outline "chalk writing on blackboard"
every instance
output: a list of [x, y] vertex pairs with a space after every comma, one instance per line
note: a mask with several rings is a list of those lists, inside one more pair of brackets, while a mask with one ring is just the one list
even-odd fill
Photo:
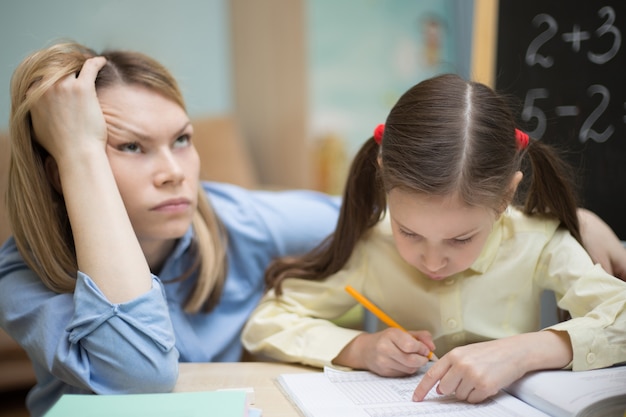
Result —
[[[581, 29], [579, 25], [575, 24], [571, 31], [561, 34], [561, 40], [565, 43], [570, 43], [573, 51], [577, 53], [581, 52], [581, 43], [589, 40], [594, 36], [598, 38], [605, 36], [611, 37], [609, 49], [605, 51], [595, 52], [591, 50], [587, 51], [586, 58], [592, 63], [599, 65], [605, 64], [615, 57], [620, 49], [622, 41], [621, 31], [615, 26], [615, 12], [611, 6], [605, 6], [598, 11], [598, 15], [606, 19], [597, 29], [591, 31]], [[550, 14], [542, 13], [535, 16], [532, 20], [532, 25], [543, 30], [530, 42], [525, 55], [525, 62], [530, 67], [537, 65], [544, 68], [550, 68], [554, 66], [554, 57], [541, 54], [540, 50], [543, 45], [558, 37], [559, 29], [557, 21]], [[602, 84], [593, 84], [588, 87], [586, 92], [589, 97], [599, 96], [600, 101], [583, 122], [579, 132], [578, 139], [582, 142], [592, 139], [597, 142], [604, 142], [610, 138], [614, 132], [614, 127], [610, 125], [600, 132], [595, 129], [594, 124], [607, 109], [610, 101], [610, 90]], [[534, 137], [542, 138], [546, 130], [546, 114], [535, 104], [539, 100], [549, 98], [549, 88], [532, 88], [527, 91], [521, 116], [525, 122], [536, 120], [536, 128], [529, 133]], [[579, 116], [580, 110], [576, 105], [560, 105], [553, 108], [558, 117], [572, 117]], [[626, 121], [626, 116], [622, 118], [622, 122]]]
[[603, 217], [616, 231], [622, 240], [626, 240], [626, 53], [623, 45], [626, 28], [626, 2], [619, 0], [592, 1], [584, 0], [526, 0], [522, 2], [514, 0], [499, 0], [496, 78], [496, 89], [518, 98], [519, 123], [533, 138], [551, 143], [566, 151], [565, 155], [580, 178], [582, 203]]

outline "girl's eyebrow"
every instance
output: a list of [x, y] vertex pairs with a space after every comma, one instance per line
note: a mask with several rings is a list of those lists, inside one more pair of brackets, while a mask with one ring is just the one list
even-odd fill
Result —
[[469, 237], [475, 234], [479, 231], [480, 227], [476, 227], [472, 229], [464, 233], [463, 233], [449, 239], [460, 239]]
[[[480, 226], [476, 226], [476, 227], [452, 237], [444, 238], [447, 240], [451, 240], [467, 238], [478, 232], [480, 230]], [[412, 229], [405, 226], [400, 222], [396, 219], [392, 219], [397, 223], [400, 228], [404, 229], [404, 230], [416, 235], [422, 236], [421, 234], [414, 231]]]

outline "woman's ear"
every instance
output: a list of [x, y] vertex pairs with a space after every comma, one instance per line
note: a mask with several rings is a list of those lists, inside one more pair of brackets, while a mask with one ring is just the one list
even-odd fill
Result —
[[55, 190], [62, 196], [62, 187], [58, 167], [55, 160], [52, 156], [47, 156], [44, 163], [45, 170], [49, 181]]

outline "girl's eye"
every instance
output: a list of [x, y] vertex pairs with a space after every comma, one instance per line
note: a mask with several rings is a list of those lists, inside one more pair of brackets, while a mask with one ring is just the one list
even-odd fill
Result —
[[118, 150], [125, 152], [134, 153], [140, 152], [141, 150], [140, 146], [136, 142], [132, 142], [130, 143], [126, 143], [118, 146]]
[[184, 147], [189, 145], [191, 141], [191, 137], [188, 135], [186, 134], [179, 137], [175, 140], [174, 145], [176, 147]]
[[419, 235], [416, 234], [402, 229], [399, 229], [401, 235], [411, 238], [417, 238]]
[[470, 243], [472, 241], [472, 237], [468, 237], [470, 238], [458, 239], [454, 239], [453, 242], [455, 244], [462, 245]]

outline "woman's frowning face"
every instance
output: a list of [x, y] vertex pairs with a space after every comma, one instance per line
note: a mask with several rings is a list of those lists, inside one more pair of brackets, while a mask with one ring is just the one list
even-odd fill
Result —
[[188, 229], [197, 206], [200, 164], [199, 157], [192, 143], [193, 128], [185, 111], [175, 102], [154, 91], [141, 86], [130, 85], [115, 85], [99, 91], [98, 96], [108, 129], [107, 154], [120, 192], [139, 242], [143, 244], [180, 238]]

